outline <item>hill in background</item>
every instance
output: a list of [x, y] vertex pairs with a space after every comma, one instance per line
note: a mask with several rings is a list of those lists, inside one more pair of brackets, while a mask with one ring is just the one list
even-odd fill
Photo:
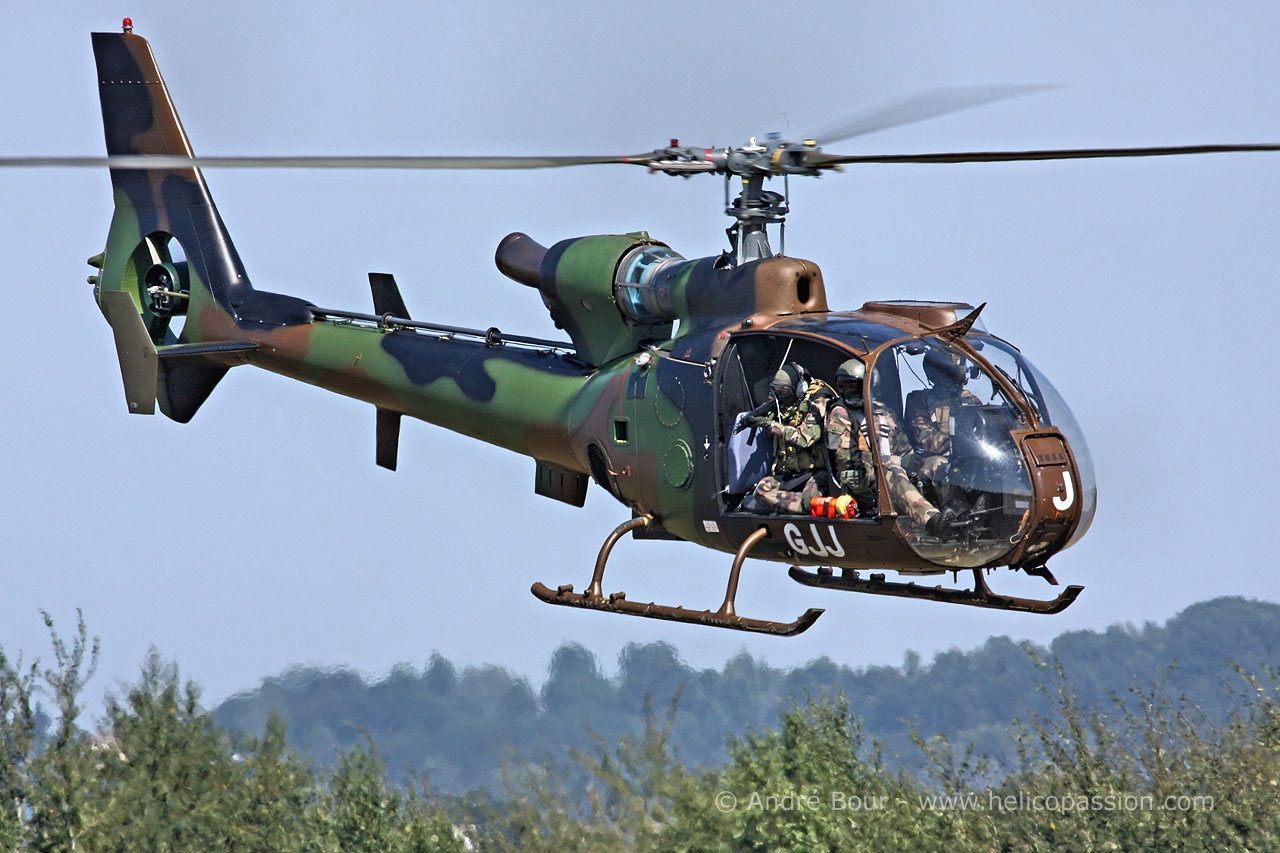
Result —
[[1232, 665], [1256, 672], [1280, 660], [1280, 605], [1237, 598], [1220, 598], [1191, 606], [1164, 624], [1063, 633], [1046, 648], [995, 636], [977, 649], [941, 652], [927, 665], [910, 652], [902, 665], [851, 669], [823, 657], [791, 670], [773, 668], [743, 652], [718, 669], [692, 669], [668, 643], [630, 644], [620, 653], [616, 677], [606, 677], [593, 653], [574, 643], [554, 652], [545, 684], [536, 691], [529, 681], [495, 665], [460, 668], [436, 654], [422, 667], [400, 664], [384, 679], [370, 683], [353, 671], [296, 667], [222, 703], [214, 711], [215, 722], [228, 730], [259, 734], [274, 709], [286, 719], [290, 747], [323, 765], [369, 736], [392, 770], [426, 775], [435, 789], [458, 792], [496, 784], [499, 764], [506, 755], [531, 758], [642, 732], [646, 702], [660, 714], [675, 703], [673, 741], [681, 759], [692, 766], [722, 762], [728, 736], [778, 723], [779, 711], [812, 695], [843, 693], [873, 739], [883, 744], [889, 756], [917, 754], [910, 744], [910, 729], [927, 738], [938, 734], [1000, 759], [1010, 755], [1013, 721], [1049, 711], [1042, 663], [1057, 658], [1075, 694], [1088, 706], [1103, 707], [1163, 680], [1166, 694], [1183, 695], [1213, 718], [1231, 706], [1228, 689], [1241, 683]]

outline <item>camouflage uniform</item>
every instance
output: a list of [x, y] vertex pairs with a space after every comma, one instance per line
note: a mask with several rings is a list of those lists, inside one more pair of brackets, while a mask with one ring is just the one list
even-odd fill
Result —
[[780, 513], [796, 515], [809, 515], [813, 498], [824, 496], [824, 490], [812, 474], [804, 474], [785, 481], [780, 480], [775, 476], [767, 476], [757, 484], [754, 494], [755, 499], [761, 506]]
[[943, 388], [936, 387], [909, 393], [905, 405], [910, 441], [915, 450], [907, 464], [917, 464], [922, 475], [932, 481], [940, 481], [950, 456], [950, 426], [952, 410], [961, 405], [976, 405], [980, 402], [971, 392], [957, 388]]
[[[851, 494], [873, 505], [877, 494], [874, 458], [863, 412], [843, 402], [837, 402], [831, 407], [826, 420], [827, 444], [831, 454], [836, 482]], [[906, 513], [917, 525], [924, 526], [939, 512], [919, 491], [907, 476], [902, 464], [902, 457], [912, 451], [911, 444], [890, 410], [876, 402], [873, 407], [877, 426], [877, 442], [883, 463], [887, 485], [895, 510]]]
[[823, 484], [813, 474], [827, 468], [822, 440], [823, 424], [831, 401], [830, 390], [815, 382], [808, 393], [785, 411], [768, 428], [774, 447], [773, 475], [762, 478], [754, 490], [754, 498], [764, 509], [789, 514], [809, 514], [811, 500], [824, 494]]

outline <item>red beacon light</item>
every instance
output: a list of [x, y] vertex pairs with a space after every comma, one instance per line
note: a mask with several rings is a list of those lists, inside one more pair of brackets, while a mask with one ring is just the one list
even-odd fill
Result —
[[128, 33], [132, 33], [133, 27], [133, 23], [131, 17], [125, 17], [122, 22], [123, 32]]

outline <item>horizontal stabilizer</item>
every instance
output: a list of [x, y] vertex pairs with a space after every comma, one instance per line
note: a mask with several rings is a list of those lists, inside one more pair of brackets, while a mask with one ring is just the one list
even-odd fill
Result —
[[107, 291], [102, 294], [102, 303], [113, 331], [129, 412], [137, 414], [155, 414], [158, 363], [157, 352], [132, 297], [123, 291]]
[[411, 319], [394, 278], [392, 274], [370, 272], [369, 277], [372, 293], [375, 314], [382, 316], [390, 315], [397, 318]]

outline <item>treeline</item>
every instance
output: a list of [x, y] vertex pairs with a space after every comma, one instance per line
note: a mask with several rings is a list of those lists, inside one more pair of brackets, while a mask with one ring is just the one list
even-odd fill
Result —
[[261, 732], [273, 710], [287, 719], [290, 747], [322, 764], [334, 762], [338, 753], [371, 738], [394, 773], [425, 774], [437, 789], [461, 793], [481, 786], [497, 787], [503, 755], [565, 757], [571, 748], [642, 734], [646, 698], [657, 707], [675, 706], [671, 745], [689, 767], [722, 762], [728, 738], [754, 727], [777, 726], [781, 710], [810, 696], [842, 696], [893, 767], [900, 759], [916, 769], [921, 759], [909, 731], [971, 744], [1007, 768], [1016, 762], [1015, 721], [1050, 710], [1049, 698], [1038, 690], [1037, 660], [1060, 660], [1074, 695], [1088, 708], [1106, 708], [1112, 696], [1129, 697], [1129, 687], [1162, 676], [1168, 690], [1203, 708], [1210, 718], [1222, 720], [1232, 707], [1222, 689], [1234, 663], [1251, 670], [1280, 660], [1280, 605], [1224, 597], [1190, 607], [1164, 625], [1124, 626], [1062, 634], [1047, 649], [997, 636], [975, 650], [942, 652], [926, 665], [912, 652], [901, 665], [852, 669], [823, 658], [791, 670], [773, 668], [743, 652], [718, 669], [695, 670], [683, 662], [674, 648], [663, 643], [629, 645], [620, 653], [616, 677], [604, 676], [599, 661], [581, 645], [564, 645], [554, 653], [545, 683], [537, 691], [528, 681], [496, 666], [458, 668], [436, 654], [420, 669], [406, 663], [384, 679], [370, 684], [350, 670], [293, 669], [221, 704], [213, 714], [219, 725], [234, 731]]
[[97, 664], [97, 642], [90, 643], [82, 620], [69, 646], [55, 631], [46, 614], [54, 645], [54, 664], [48, 667], [9, 658], [0, 648], [0, 851], [313, 851], [317, 850], [384, 851], [464, 850], [464, 838], [438, 803], [425, 800], [416, 788], [391, 784], [373, 750], [349, 749], [323, 774], [287, 751], [281, 718], [273, 718], [257, 736], [233, 738], [216, 727], [199, 705], [197, 687], [180, 683], [176, 665], [163, 663], [154, 653], [148, 658], [138, 681], [121, 696], [107, 696], [105, 719], [96, 730], [81, 728], [82, 690]]
[[[784, 709], [776, 725], [733, 734], [717, 767], [689, 768], [672, 747], [679, 702], [664, 709], [642, 703], [639, 733], [535, 762], [507, 760], [500, 788], [456, 798], [393, 782], [368, 743], [343, 751], [326, 771], [286, 750], [281, 719], [275, 717], [254, 737], [228, 735], [200, 710], [195, 686], [180, 683], [176, 667], [150, 656], [137, 683], [107, 702], [107, 716], [94, 731], [79, 726], [81, 692], [97, 656], [82, 623], [69, 646], [54, 632], [54, 664], [25, 666], [0, 652], [0, 850], [335, 851], [792, 851], [860, 850], [1035, 851], [1280, 850], [1280, 694], [1275, 671], [1264, 667], [1259, 678], [1238, 672], [1236, 686], [1218, 685], [1217, 712], [1208, 714], [1161, 684], [1136, 690], [1134, 702], [1094, 709], [1071, 686], [1074, 678], [1062, 664], [1032, 658], [1032, 677], [1045, 709], [1018, 723], [1014, 763], [997, 776], [969, 749], [913, 732], [921, 773], [893, 771], [843, 698], [811, 699]], [[52, 703], [44, 712], [36, 695]]]

